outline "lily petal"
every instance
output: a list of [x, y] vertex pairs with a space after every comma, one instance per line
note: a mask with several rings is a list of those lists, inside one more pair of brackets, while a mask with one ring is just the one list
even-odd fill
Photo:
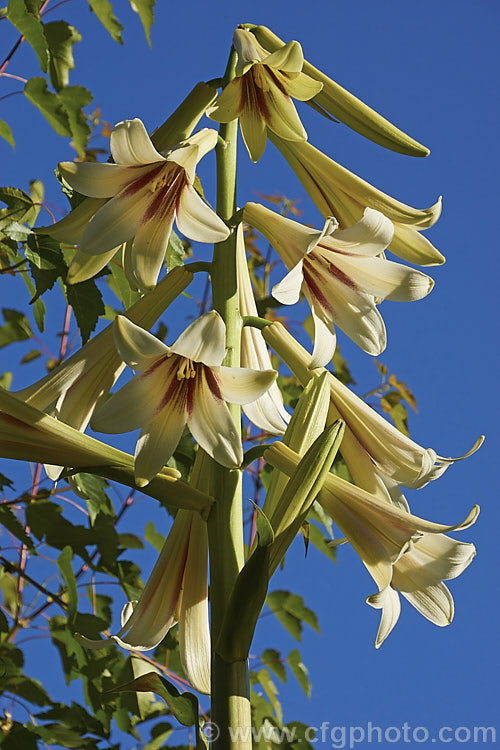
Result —
[[389, 585], [384, 588], [376, 594], [369, 596], [366, 600], [368, 604], [376, 609], [383, 609], [378, 632], [376, 638], [375, 647], [379, 648], [391, 632], [396, 624], [399, 618], [401, 610], [401, 605], [398, 593]]
[[117, 164], [135, 166], [142, 166], [149, 163], [161, 162], [165, 160], [163, 156], [156, 150], [151, 141], [144, 125], [140, 119], [135, 118], [133, 119], [120, 122], [113, 128], [110, 138], [110, 149], [114, 160]]
[[259, 372], [253, 369], [247, 368], [233, 368], [221, 366], [215, 373], [220, 382], [220, 390], [225, 401], [236, 404], [248, 404], [260, 398], [271, 386], [275, 381], [278, 373], [274, 370], [267, 370]]
[[134, 237], [130, 259], [134, 279], [140, 290], [144, 292], [154, 288], [163, 265], [168, 244], [172, 229], [174, 217], [173, 213], [160, 221], [155, 217], [139, 226]]
[[200, 196], [191, 185], [186, 185], [180, 194], [176, 217], [177, 225], [181, 233], [192, 240], [210, 243], [221, 242], [229, 236], [230, 230], [224, 222]]
[[291, 305], [297, 303], [300, 298], [300, 292], [304, 278], [303, 273], [303, 261], [299, 261], [279, 283], [273, 286], [272, 291], [272, 295], [276, 300], [282, 304]]
[[204, 369], [197, 376], [195, 403], [194, 407], [188, 416], [188, 426], [194, 438], [202, 448], [220, 464], [229, 468], [238, 468], [243, 460], [243, 453], [241, 443], [241, 437], [220, 392], [217, 392], [217, 384], [213, 382], [213, 376]]
[[[164, 466], [173, 454], [182, 435], [188, 419], [188, 415], [184, 403], [180, 404], [174, 400], [166, 402], [163, 408], [144, 425], [137, 443], [135, 453], [135, 474], [136, 484], [140, 487], [146, 486]], [[140, 375], [134, 379], [140, 379]]]
[[146, 194], [144, 190], [139, 192], [125, 190], [107, 202], [94, 216], [89, 223], [82, 236], [80, 246], [82, 251], [89, 255], [99, 255], [112, 249], [132, 238], [140, 227], [144, 213], [147, 209]]
[[135, 180], [146, 174], [151, 168], [150, 164], [139, 167], [132, 167], [118, 164], [83, 162], [61, 162], [59, 166], [62, 176], [69, 185], [80, 193], [93, 198], [108, 198], [115, 195], [128, 185], [131, 181]]
[[143, 371], [148, 369], [158, 357], [164, 356], [170, 353], [170, 349], [155, 336], [134, 323], [122, 315], [118, 315], [113, 322], [113, 333], [115, 344], [122, 359], [127, 364], [134, 370], [139, 371]]
[[171, 351], [188, 359], [203, 363], [211, 367], [220, 365], [225, 355], [225, 325], [219, 314], [214, 310], [197, 319], [187, 327], [170, 348]]

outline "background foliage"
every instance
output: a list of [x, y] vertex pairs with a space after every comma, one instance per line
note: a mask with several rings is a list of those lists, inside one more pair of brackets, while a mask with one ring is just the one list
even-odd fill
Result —
[[[405, 27], [403, 11], [388, 8], [370, 24], [370, 10], [357, 28], [356, 48], [374, 49], [369, 39], [376, 20], [385, 51], [371, 72], [334, 33], [338, 20], [332, 13], [307, 20], [307, 41], [297, 14], [229, 18], [216, 27], [212, 16], [193, 19], [158, 2], [156, 24], [152, 27], [154, 2], [133, 2], [130, 9], [101, 0], [56, 8], [58, 3], [11, 0], [1, 16], [3, 109], [0, 130], [8, 178], [0, 192], [0, 255], [3, 319], [0, 336], [4, 357], [2, 386], [17, 388], [36, 380], [93, 333], [100, 316], [111, 319], [114, 310], [131, 304], [118, 268], [98, 281], [65, 287], [69, 250], [30, 232], [31, 225], [50, 222], [39, 214], [41, 202], [52, 212], [65, 212], [68, 206], [50, 172], [58, 159], [107, 159], [109, 127], [124, 117], [143, 116], [150, 129], [162, 121], [196, 81], [220, 74], [234, 25], [241, 21], [265, 22], [286, 38], [300, 38], [312, 60], [337, 77], [331, 61], [331, 34], [340, 50], [336, 60], [347, 86], [387, 112], [396, 111], [397, 82], [385, 83], [397, 58], [410, 82], [402, 93], [410, 103], [404, 126], [438, 154], [432, 168], [389, 155], [336, 130], [331, 155], [352, 147], [350, 167], [361, 172], [369, 147], [377, 154], [370, 179], [394, 194], [411, 169], [416, 178], [402, 199], [425, 205], [441, 190], [452, 195], [450, 212], [434, 230], [433, 239], [450, 259], [436, 274], [441, 297], [429, 300], [426, 317], [416, 309], [388, 321], [391, 348], [369, 375], [358, 374], [361, 361], [348, 342], [340, 346], [350, 365], [336, 361], [337, 373], [382, 407], [402, 430], [417, 403], [405, 380], [416, 390], [424, 417], [410, 422], [415, 438], [453, 454], [462, 452], [485, 425], [495, 392], [491, 340], [485, 329], [493, 312], [488, 294], [488, 257], [495, 238], [484, 228], [494, 204], [488, 173], [497, 154], [482, 137], [494, 120], [483, 76], [481, 95], [473, 89], [480, 75], [495, 65], [486, 42], [496, 13], [484, 2], [480, 17], [466, 18], [466, 3], [446, 3], [433, 28], [414, 18], [415, 28]], [[195, 742], [193, 731], [180, 732], [170, 713], [182, 710], [147, 693], [108, 692], [112, 685], [129, 683], [142, 666], [114, 646], [103, 652], [84, 652], [71, 635], [76, 629], [94, 636], [116, 622], [123, 599], [135, 598], [168, 529], [168, 509], [158, 509], [153, 501], [89, 476], [81, 477], [88, 499], [76, 498], [63, 481], [54, 489], [37, 466], [29, 474], [7, 463], [2, 469], [1, 548], [3, 608], [0, 613], [3, 714], [2, 747], [157, 747]], [[488, 538], [494, 516], [487, 487], [487, 454], [480, 453], [466, 481], [458, 466], [422, 499], [421, 514], [453, 519], [484, 493], [486, 524], [479, 529], [481, 557], [455, 589], [459, 605], [464, 595], [471, 611], [468, 617], [463, 603], [452, 630], [441, 634], [406, 611], [412, 631], [401, 621], [384, 650], [386, 678], [380, 676], [380, 655], [373, 652], [375, 620], [362, 602], [370, 587], [348, 552], [338, 550], [339, 568], [311, 549], [304, 564], [304, 550], [297, 539], [285, 569], [273, 582], [251, 663], [256, 722], [360, 723], [366, 719], [394, 724], [409, 719], [405, 703], [394, 692], [401, 679], [401, 663], [408, 664], [414, 682], [423, 682], [422, 671], [412, 665], [425, 663], [433, 681], [413, 706], [415, 724], [438, 720], [430, 709], [433, 695], [453, 694], [456, 657], [477, 630], [481, 636], [472, 660], [465, 646], [468, 675], [481, 680], [480, 697], [466, 691], [446, 703], [449, 723], [492, 723], [490, 682], [493, 603], [486, 600], [493, 551]], [[286, 170], [276, 173], [272, 153], [266, 167], [242, 166], [243, 202], [258, 190], [274, 199], [279, 174], [288, 199], [303, 195]], [[440, 51], [440, 72], [452, 88], [439, 85], [416, 60], [420, 32], [435, 51], [449, 28], [457, 35], [456, 46], [447, 38], [447, 55]], [[150, 657], [162, 675], [186, 691], [173, 632]], [[310, 695], [311, 685], [296, 642], [308, 638], [308, 669], [317, 677], [314, 708], [299, 709], [299, 694]], [[265, 274], [272, 274], [272, 261], [264, 244], [253, 244], [252, 259], [265, 298]], [[201, 285], [185, 303], [186, 316], [194, 316], [209, 303]], [[393, 705], [373, 715], [373, 687], [379, 684]], [[310, 540], [321, 547], [329, 532], [318, 517], [309, 528]], [[177, 324], [167, 316], [154, 332], [171, 340]], [[262, 465], [262, 477], [254, 476], [247, 495], [258, 499], [267, 473]], [[292, 378], [284, 374], [284, 392], [291, 405], [299, 392]], [[184, 472], [192, 459], [188, 442], [175, 455]], [[160, 49], [156, 58], [137, 37], [141, 24], [147, 40]], [[125, 50], [133, 58], [138, 48], [146, 63], [124, 66]], [[381, 160], [395, 182], [382, 185]], [[299, 201], [303, 217], [317, 223], [317, 217]], [[56, 155], [43, 153], [53, 140], [60, 141]], [[213, 187], [208, 171], [202, 178], [208, 196]], [[349, 27], [349, 10], [344, 2], [342, 26]], [[175, 26], [186, 37], [174, 48]], [[172, 253], [200, 252], [174, 244]], [[138, 76], [138, 93], [132, 93], [129, 77]], [[165, 71], [166, 55], [176, 61], [172, 72]], [[391, 53], [384, 39], [392, 22]], [[480, 60], [474, 60], [468, 41], [472, 38]], [[443, 422], [453, 445], [442, 440]], [[154, 103], [143, 115], [144, 98]], [[368, 685], [358, 683], [361, 670]], [[312, 634], [322, 628], [323, 640]], [[16, 143], [16, 158], [8, 151]]]

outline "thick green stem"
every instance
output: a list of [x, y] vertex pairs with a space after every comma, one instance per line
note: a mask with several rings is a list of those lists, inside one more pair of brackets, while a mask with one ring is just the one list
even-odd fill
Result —
[[[215, 646], [235, 580], [244, 563], [241, 471], [224, 468], [213, 461], [212, 465], [210, 490], [216, 501], [209, 523], [211, 619], [212, 642]], [[251, 747], [250, 727], [251, 723], [247, 663], [243, 661], [229, 664], [214, 653], [212, 664], [212, 696], [211, 721], [218, 727], [218, 738], [213, 742], [217, 750], [233, 749], [246, 750]], [[224, 364], [233, 367], [240, 366], [240, 346], [241, 324], [238, 308], [236, 273], [236, 235], [234, 231], [228, 239], [215, 246], [211, 273], [213, 305], [226, 323], [226, 341], [227, 353]], [[238, 120], [220, 126], [221, 141], [216, 150], [217, 160], [217, 210], [222, 219], [229, 220], [236, 210], [236, 169]], [[236, 53], [232, 49], [224, 81], [226, 85], [234, 76]], [[239, 407], [231, 405], [230, 410], [236, 425], [240, 424], [241, 416]]]

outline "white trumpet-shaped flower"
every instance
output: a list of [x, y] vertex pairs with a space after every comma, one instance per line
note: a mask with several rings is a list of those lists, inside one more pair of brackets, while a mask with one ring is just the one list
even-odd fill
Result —
[[304, 101], [311, 99], [323, 88], [323, 84], [302, 73], [304, 60], [301, 45], [293, 40], [272, 54], [260, 45], [253, 34], [243, 29], [234, 31], [233, 44], [237, 52], [236, 76], [224, 89], [208, 112], [209, 116], [216, 121], [226, 123], [238, 117], [244, 141], [252, 161], [258, 161], [266, 148], [267, 128], [286, 140], [307, 140], [307, 135], [297, 114], [292, 98]]
[[210, 693], [210, 638], [208, 616], [208, 575], [207, 568], [208, 548], [206, 524], [196, 511], [179, 510], [151, 574], [139, 599], [126, 604], [121, 613], [121, 629], [117, 634], [105, 639], [91, 640], [80, 634], [76, 637], [87, 648], [100, 649], [114, 641], [126, 649], [141, 651], [153, 649], [163, 640], [169, 629], [179, 622], [179, 640], [181, 659], [186, 675], [195, 689], [204, 693]]
[[347, 228], [360, 220], [366, 206], [380, 211], [394, 223], [394, 235], [387, 249], [404, 260], [414, 264], [425, 266], [444, 264], [445, 258], [421, 232], [433, 226], [441, 215], [441, 199], [427, 209], [416, 209], [388, 195], [339, 164], [309, 143], [286, 141], [271, 133], [270, 138], [290, 165], [320, 212], [325, 217], [334, 215], [338, 220], [341, 228]]
[[[400, 606], [396, 588], [427, 618], [439, 625], [449, 624], [453, 616], [453, 600], [442, 581], [457, 577], [473, 559], [475, 552], [474, 545], [460, 543], [446, 536], [446, 532], [465, 529], [476, 521], [480, 509], [476, 504], [462, 523], [452, 526], [437, 524], [411, 514], [334, 475], [329, 473], [317, 499], [354, 548], [377, 585], [380, 592], [368, 598], [368, 603], [384, 610], [376, 643], [378, 648], [399, 618]], [[301, 457], [281, 443], [266, 452], [266, 457], [272, 465], [290, 476]]]
[[[469, 456], [479, 448], [484, 440], [482, 435], [469, 452], [458, 458], [447, 458], [440, 456], [431, 448], [424, 448], [401, 432], [334, 376], [329, 373], [330, 393], [330, 408], [328, 418], [330, 423], [341, 417], [346, 426], [340, 451], [349, 463], [351, 469], [362, 477], [363, 470], [366, 478], [360, 483], [374, 493], [374, 486], [366, 485], [369, 476], [368, 469], [370, 464], [375, 466], [379, 474], [389, 481], [389, 492], [395, 483], [416, 489], [439, 477], [453, 463]], [[302, 384], [306, 385], [314, 373], [308, 368], [309, 356], [307, 352], [280, 323], [276, 322], [262, 330], [264, 339], [294, 373]]]
[[[291, 417], [284, 407], [282, 395], [277, 384], [273, 383], [267, 392], [255, 401], [243, 406], [243, 411], [250, 421], [259, 428], [272, 434], [283, 434]], [[257, 316], [258, 314], [247, 265], [244, 240], [243, 226], [241, 223], [237, 229], [236, 252], [236, 260], [239, 310], [241, 316]], [[244, 326], [241, 335], [241, 366], [259, 370], [273, 369], [267, 347], [260, 330], [251, 326]]]
[[[78, 351], [56, 367], [53, 371], [36, 383], [11, 395], [45, 412], [80, 431], [85, 431], [96, 408], [111, 389], [125, 368], [113, 342], [113, 330], [111, 324], [90, 340]], [[150, 327], [191, 281], [194, 276], [182, 266], [172, 270], [155, 288], [129, 308], [126, 316], [134, 322]], [[45, 465], [49, 478], [57, 480], [62, 467]]]
[[135, 474], [138, 486], [145, 486], [171, 457], [186, 425], [197, 442], [216, 461], [230, 469], [240, 466], [243, 456], [240, 432], [233, 420], [225, 402], [244, 404], [259, 398], [275, 380], [277, 373], [273, 370], [258, 371], [245, 368], [230, 368], [221, 366], [225, 353], [225, 325], [218, 313], [213, 311], [200, 317], [189, 326], [171, 347], [165, 345], [152, 335], [119, 315], [114, 322], [115, 342], [121, 357], [133, 369], [140, 372], [101, 407], [93, 419], [92, 426], [99, 431], [110, 433], [126, 432], [141, 427], [142, 429], [136, 448]]
[[420, 299], [430, 292], [434, 283], [430, 277], [418, 271], [378, 256], [386, 249], [393, 236], [393, 225], [381, 212], [367, 208], [359, 223], [340, 231], [334, 218], [327, 219], [323, 230], [315, 230], [280, 215], [258, 204], [248, 203], [244, 210], [244, 219], [265, 236], [277, 251], [289, 270], [284, 279], [272, 289], [272, 295], [283, 304], [295, 304], [303, 293], [310, 305], [315, 327], [314, 347], [310, 368], [326, 365], [332, 358], [336, 345], [335, 324], [368, 354], [378, 355], [386, 348], [386, 329], [376, 303], [381, 300], [410, 301]]
[[86, 202], [76, 209], [72, 218], [67, 217], [61, 224], [43, 231], [81, 244], [69, 271], [69, 279], [73, 283], [84, 279], [74, 274], [87, 265], [88, 256], [97, 256], [96, 263], [91, 266], [91, 274], [103, 268], [122, 243], [127, 243], [125, 250], [125, 264], [132, 286], [145, 291], [155, 285], [163, 262], [174, 220], [180, 232], [193, 240], [204, 242], [217, 242], [227, 238], [229, 231], [225, 224], [199, 195], [193, 186], [197, 162], [216, 145], [217, 133], [212, 129], [203, 129], [173, 147], [164, 156], [155, 149], [141, 120], [133, 119], [118, 123], [111, 132], [110, 149], [115, 163], [64, 162], [60, 164], [60, 171], [66, 182], [80, 193], [95, 199], [94, 203]]

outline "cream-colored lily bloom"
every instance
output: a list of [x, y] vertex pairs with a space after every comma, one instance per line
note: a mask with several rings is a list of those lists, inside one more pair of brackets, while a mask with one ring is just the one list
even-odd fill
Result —
[[386, 348], [386, 329], [377, 305], [380, 300], [410, 301], [420, 299], [430, 292], [434, 284], [430, 277], [409, 267], [379, 257], [391, 242], [393, 235], [393, 224], [379, 211], [367, 208], [360, 222], [344, 230], [338, 230], [338, 222], [333, 218], [327, 219], [322, 230], [311, 229], [255, 203], [247, 203], [243, 213], [245, 221], [264, 235], [276, 250], [290, 271], [283, 280], [273, 287], [272, 294], [281, 304], [296, 304], [302, 292], [310, 305], [315, 328], [314, 348], [310, 365], [312, 369], [329, 363], [335, 351], [336, 341], [335, 326], [337, 326], [368, 354], [378, 356]]
[[237, 52], [236, 76], [224, 89], [208, 112], [209, 116], [216, 121], [225, 123], [239, 118], [242, 135], [251, 159], [255, 162], [259, 160], [266, 146], [267, 128], [286, 140], [307, 140], [307, 135], [298, 116], [291, 97], [303, 101], [311, 99], [323, 88], [323, 84], [302, 73], [304, 60], [301, 45], [293, 40], [272, 54], [260, 45], [253, 34], [243, 29], [234, 31], [233, 44]]
[[100, 432], [117, 433], [142, 428], [135, 452], [135, 473], [137, 486], [146, 486], [172, 455], [187, 425], [196, 442], [216, 461], [229, 468], [238, 468], [243, 458], [240, 430], [235, 424], [225, 402], [244, 404], [259, 398], [274, 383], [277, 373], [273, 370], [258, 371], [246, 368], [233, 368], [221, 366], [225, 355], [225, 325], [218, 312], [212, 311], [195, 320], [169, 348], [158, 339], [122, 316], [117, 316], [114, 323], [115, 342], [121, 357], [131, 368], [140, 372], [108, 400], [96, 413], [92, 421], [92, 427]]
[[230, 230], [193, 188], [196, 166], [202, 157], [216, 145], [217, 133], [211, 129], [203, 129], [171, 148], [164, 156], [155, 149], [141, 120], [133, 119], [118, 123], [111, 132], [110, 149], [115, 163], [62, 162], [59, 166], [64, 180], [78, 192], [96, 200], [76, 208], [73, 220], [68, 217], [45, 231], [57, 237], [62, 232], [65, 241], [80, 242], [80, 249], [68, 270], [71, 284], [85, 279], [77, 274], [89, 256], [99, 256], [102, 262], [91, 265], [92, 275], [105, 266], [121, 244], [126, 243], [124, 262], [125, 270], [132, 287], [146, 291], [155, 285], [164, 259], [174, 219], [180, 232], [192, 240], [210, 243], [222, 241], [228, 237]]

